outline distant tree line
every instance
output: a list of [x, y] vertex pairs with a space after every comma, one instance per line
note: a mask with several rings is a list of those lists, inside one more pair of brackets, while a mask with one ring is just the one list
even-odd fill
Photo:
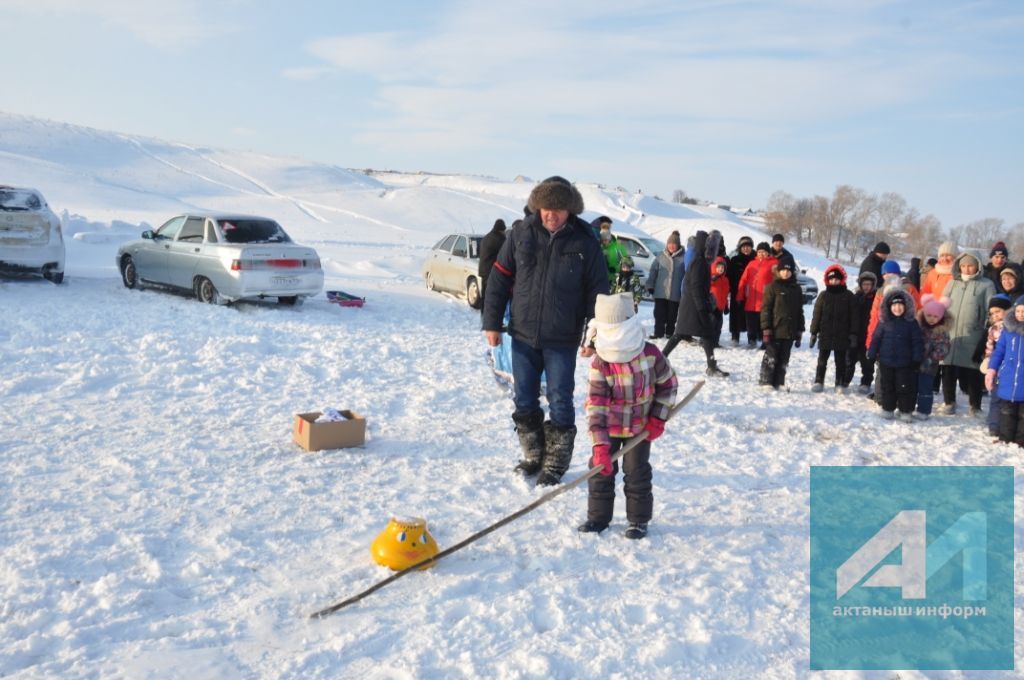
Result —
[[1002, 219], [989, 217], [944, 230], [939, 219], [932, 214], [922, 215], [899, 194], [888, 192], [877, 196], [848, 185], [838, 185], [830, 197], [817, 195], [810, 198], [797, 198], [784, 191], [777, 191], [769, 198], [765, 214], [765, 222], [770, 232], [784, 234], [802, 243], [820, 248], [826, 257], [853, 263], [859, 262], [878, 241], [887, 241], [895, 255], [901, 259], [917, 256], [925, 258], [935, 256], [939, 245], [948, 239], [961, 248], [977, 248], [987, 252], [996, 241], [1004, 241], [1013, 259], [1020, 260], [1024, 255], [1024, 222], [1008, 227]]

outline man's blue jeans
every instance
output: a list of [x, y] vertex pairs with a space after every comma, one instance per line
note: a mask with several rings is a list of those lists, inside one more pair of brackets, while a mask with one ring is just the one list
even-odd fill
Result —
[[546, 394], [549, 405], [550, 419], [554, 425], [564, 428], [575, 426], [575, 413], [573, 401], [576, 354], [577, 350], [573, 347], [540, 349], [534, 348], [512, 337], [511, 341], [514, 388], [515, 416], [525, 416], [540, 409], [540, 390], [542, 373], [546, 374]]

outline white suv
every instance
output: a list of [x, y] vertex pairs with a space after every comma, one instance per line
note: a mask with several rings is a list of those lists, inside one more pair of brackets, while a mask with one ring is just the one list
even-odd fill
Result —
[[65, 264], [65, 249], [60, 220], [52, 211], [40, 193], [33, 189], [0, 185], [0, 272], [11, 274], [39, 274], [58, 285], [63, 281]]

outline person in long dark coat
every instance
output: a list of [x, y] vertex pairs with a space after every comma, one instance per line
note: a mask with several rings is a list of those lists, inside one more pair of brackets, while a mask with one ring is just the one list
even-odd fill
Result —
[[745, 315], [744, 304], [743, 300], [737, 300], [740, 280], [746, 267], [755, 257], [753, 250], [755, 244], [750, 236], [744, 236], [739, 239], [736, 251], [729, 257], [727, 267], [727, 275], [730, 287], [730, 311], [729, 329], [734, 346], [739, 344], [741, 334], [747, 330]]
[[[480, 243], [478, 272], [481, 281], [480, 300], [485, 300], [486, 287], [489, 275], [501, 248], [505, 241], [506, 223], [500, 218], [495, 221], [490, 231], [483, 238]], [[483, 312], [483, 304], [481, 304], [481, 315]]]
[[675, 332], [662, 351], [666, 357], [685, 336], [699, 337], [706, 356], [707, 365], [706, 375], [716, 377], [727, 377], [729, 374], [718, 367], [714, 354], [714, 349], [717, 343], [718, 329], [715, 318], [715, 306], [711, 293], [711, 281], [710, 264], [716, 258], [721, 242], [721, 234], [716, 231], [711, 232], [697, 231], [695, 235], [693, 260], [685, 271]]

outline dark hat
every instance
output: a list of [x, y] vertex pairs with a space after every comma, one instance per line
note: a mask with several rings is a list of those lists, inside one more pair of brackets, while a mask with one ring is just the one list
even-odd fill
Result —
[[766, 242], [759, 242], [756, 248], [757, 251], [762, 251], [771, 252], [771, 246]]
[[752, 238], [748, 236], [742, 236], [738, 242], [737, 249], [741, 249], [744, 245], [755, 246]]
[[890, 246], [886, 242], [882, 241], [876, 244], [873, 250], [873, 252], [889, 255], [891, 252]]
[[1008, 249], [1003, 241], [997, 241], [993, 246], [990, 252], [989, 257], [991, 257], [998, 253], [1002, 253], [1006, 257], [1008, 257]]
[[601, 215], [590, 222], [591, 226], [595, 228], [600, 229], [604, 224], [610, 225], [614, 222], [609, 216]]
[[584, 211], [584, 201], [578, 190], [563, 178], [556, 176], [544, 180], [531, 191], [528, 201], [528, 206], [532, 212], [536, 212], [542, 209], [553, 210], [566, 210], [573, 215], [578, 215]]
[[781, 233], [777, 233], [772, 236], [772, 242], [779, 241], [784, 243], [785, 239], [784, 237]]
[[507, 228], [506, 224], [505, 224], [504, 220], [499, 218], [494, 223], [492, 229], [496, 230], [500, 232], [504, 232]]
[[681, 247], [681, 241], [679, 232], [674, 230], [670, 234], [667, 240], [667, 244], [674, 244]]
[[896, 292], [891, 295], [888, 300], [888, 305], [891, 306], [897, 302], [906, 306], [907, 302], [906, 296], [901, 292]]
[[990, 300], [988, 307], [989, 309], [996, 308], [1005, 310], [1011, 308], [1011, 301], [1008, 295], [1004, 294], [995, 294]]
[[934, 267], [937, 263], [937, 259], [933, 257], [929, 257], [926, 261], [927, 265]]
[[783, 261], [776, 266], [779, 271], [786, 270], [793, 272], [796, 270], [792, 262], [787, 259], [783, 259]]

